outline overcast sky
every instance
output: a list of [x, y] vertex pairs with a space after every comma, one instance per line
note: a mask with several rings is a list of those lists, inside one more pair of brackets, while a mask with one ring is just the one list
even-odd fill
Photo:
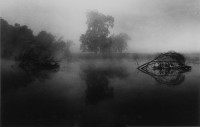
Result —
[[80, 52], [79, 47], [80, 43], [79, 38], [81, 34], [85, 33], [87, 27], [86, 24], [86, 12], [89, 10], [97, 10], [102, 13], [113, 16], [115, 20], [114, 27], [111, 32], [116, 34], [121, 32], [129, 34], [131, 36], [132, 40], [128, 42], [128, 52], [165, 52], [171, 50], [182, 52], [200, 52], [200, 0], [1, 0], [1, 17], [8, 21], [11, 24], [18, 23], [22, 25], [26, 25], [35, 32], [33, 33], [37, 35], [40, 30], [45, 30], [55, 35], [64, 37], [64, 39], [70, 39], [74, 41], [73, 52]]

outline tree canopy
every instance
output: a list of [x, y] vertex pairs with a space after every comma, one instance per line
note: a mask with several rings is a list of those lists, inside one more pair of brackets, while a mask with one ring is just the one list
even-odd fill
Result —
[[127, 47], [127, 41], [131, 39], [130, 38], [127, 34], [123, 33], [121, 33], [118, 35], [114, 35], [110, 36], [110, 32], [109, 29], [114, 27], [114, 19], [113, 17], [109, 15], [105, 15], [96, 11], [91, 11], [87, 13], [86, 18], [87, 16], [87, 21], [86, 23], [88, 27], [87, 28], [86, 32], [80, 36], [81, 45], [80, 48], [83, 52], [88, 51], [86, 52], [104, 53], [117, 52], [122, 53]]
[[10, 25], [3, 19], [1, 19], [1, 54], [3, 58], [8, 58], [12, 56], [14, 56], [14, 57], [18, 55], [20, 51], [22, 51], [26, 49], [32, 42], [34, 40], [34, 36], [32, 31], [26, 26], [21, 26], [18, 24], [13, 25], [15, 26]]
[[5, 59], [14, 59], [22, 62], [26, 61], [26, 63], [48, 63], [53, 61], [54, 62], [58, 61], [59, 58], [64, 57], [62, 56], [70, 53], [70, 47], [72, 43], [72, 40], [64, 41], [62, 38], [56, 39], [56, 37], [50, 33], [43, 31], [39, 32], [37, 36], [33, 35], [33, 33], [31, 29], [24, 25], [23, 26], [19, 25], [21, 24], [9, 25], [7, 21], [3, 19], [1, 19], [1, 34], [2, 32], [1, 46], [2, 50], [1, 51], [1, 57]]
[[114, 35], [111, 35], [112, 44], [111, 48], [112, 52], [116, 52], [121, 53], [125, 50], [126, 50], [128, 45], [127, 46], [127, 41], [131, 39], [126, 33], [121, 33], [117, 35], [112, 34]]
[[114, 24], [114, 18], [111, 16], [102, 14], [97, 11], [91, 11], [87, 13], [87, 21], [86, 23], [88, 26], [86, 33], [81, 35], [80, 40], [82, 42], [81, 47], [80, 47], [82, 51], [96, 52], [106, 52], [104, 51], [108, 49], [107, 48], [110, 42], [109, 43], [108, 38], [109, 32], [110, 34], [109, 28], [113, 28]]

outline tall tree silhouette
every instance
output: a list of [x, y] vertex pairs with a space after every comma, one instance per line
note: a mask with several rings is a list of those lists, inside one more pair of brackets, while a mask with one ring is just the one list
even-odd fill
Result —
[[102, 14], [97, 11], [91, 11], [87, 13], [87, 21], [86, 23], [88, 26], [86, 33], [81, 35], [80, 39], [81, 43], [81, 47], [80, 47], [82, 51], [86, 51], [98, 53], [98, 52], [102, 53], [107, 51], [110, 44], [110, 42], [108, 38], [109, 32], [110, 34], [109, 28], [113, 28], [114, 24], [114, 18], [111, 16]]

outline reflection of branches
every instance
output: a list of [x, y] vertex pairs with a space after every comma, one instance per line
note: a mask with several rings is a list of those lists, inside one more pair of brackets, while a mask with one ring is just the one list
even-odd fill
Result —
[[191, 67], [184, 64], [185, 60], [185, 58], [181, 55], [177, 53], [167, 53], [165, 54], [161, 54], [161, 55], [157, 57], [153, 60], [138, 67], [139, 70], [151, 76], [158, 82], [162, 84], [171, 85], [177, 85], [183, 82], [185, 78], [185, 77], [183, 74], [183, 73], [191, 70]]
[[[157, 82], [161, 84], [172, 85], [178, 85], [182, 83], [185, 79], [185, 75], [183, 75], [183, 73], [178, 72], [176, 73], [175, 73], [171, 75], [166, 73], [166, 75], [162, 75], [158, 76], [160, 75], [156, 76], [152, 76]], [[175, 70], [172, 71], [175, 72]]]
[[110, 68], [102, 67], [89, 66], [85, 68], [83, 68], [84, 77], [83, 78], [85, 81], [87, 86], [86, 95], [86, 103], [89, 104], [95, 104], [101, 100], [103, 100], [107, 98], [109, 98], [113, 96], [113, 88], [111, 87], [109, 87], [109, 78], [115, 78], [113, 77], [124, 78], [128, 76], [128, 75], [125, 69], [121, 67], [108, 67]]
[[177, 85], [183, 82], [185, 78], [184, 74], [183, 76], [183, 71], [179, 69], [173, 69], [167, 68], [159, 69], [151, 68], [151, 66], [146, 65], [146, 67], [141, 68], [137, 68], [141, 71], [151, 76], [158, 82], [162, 84], [171, 85]]
[[51, 74], [57, 72], [58, 70], [58, 68], [53, 68], [49, 69], [45, 68], [42, 68], [42, 66], [37, 66], [33, 64], [29, 63], [28, 65], [22, 64], [20, 64], [19, 68], [13, 68], [12, 67], [13, 71], [8, 71], [2, 72], [2, 89], [6, 91], [7, 90], [11, 88], [18, 88], [27, 86], [27, 85], [36, 80], [43, 81], [49, 78], [50, 78]]
[[24, 61], [19, 64], [20, 68], [21, 68], [31, 77], [39, 80], [42, 81], [49, 78], [50, 74], [50, 73], [54, 73], [58, 71], [59, 67], [58, 63], [55, 62], [50, 60], [45, 60], [41, 62], [40, 62]]

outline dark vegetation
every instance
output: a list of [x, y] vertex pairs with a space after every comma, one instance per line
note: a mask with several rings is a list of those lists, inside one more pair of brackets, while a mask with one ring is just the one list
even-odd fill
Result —
[[[20, 67], [25, 69], [25, 70], [29, 69], [33, 69], [35, 71], [43, 69], [51, 69], [59, 67], [59, 61], [63, 58], [71, 58], [70, 48], [73, 42], [70, 40], [65, 41], [61, 38], [56, 37], [50, 33], [43, 31], [40, 32], [36, 35], [34, 35], [32, 30], [25, 25], [21, 25], [16, 23], [15, 25], [11, 25], [5, 20], [1, 18], [1, 58], [6, 59], [14, 60], [18, 62]], [[116, 35], [110, 33], [110, 28], [114, 28], [114, 18], [109, 15], [105, 15], [96, 11], [91, 11], [87, 13], [87, 21], [86, 23], [88, 27], [86, 33], [81, 35], [80, 38], [81, 43], [80, 48], [84, 52], [88, 52], [87, 56], [93, 53], [103, 55], [103, 57], [109, 57], [111, 53], [120, 54], [124, 52], [127, 48], [127, 41], [131, 39], [127, 34], [121, 33]]]
[[105, 15], [96, 11], [91, 11], [87, 13], [87, 21], [86, 23], [88, 27], [86, 33], [81, 35], [80, 39], [81, 43], [80, 49], [84, 52], [88, 52], [103, 53], [107, 53], [105, 54], [116, 52], [121, 53], [125, 50], [127, 49], [127, 41], [131, 39], [130, 38], [127, 34], [123, 33], [117, 34], [119, 35], [113, 35], [115, 34], [110, 35], [110, 33], [109, 29], [114, 27], [114, 19], [113, 17], [109, 15]]
[[[87, 29], [85, 33], [80, 36], [81, 43], [80, 48], [84, 53], [78, 54], [70, 54], [70, 48], [73, 42], [70, 40], [65, 41], [61, 38], [56, 37], [50, 33], [43, 31], [40, 32], [36, 35], [34, 35], [32, 30], [28, 26], [19, 24], [11, 25], [5, 20], [1, 18], [1, 58], [4, 59], [13, 60], [17, 62], [20, 68], [21, 68], [31, 76], [29, 77], [40, 77], [40, 75], [44, 75], [44, 70], [53, 70], [54, 73], [59, 67], [59, 63], [63, 58], [67, 58], [71, 60], [88, 59], [106, 59], [104, 58], [113, 59], [132, 59], [136, 61], [138, 66], [142, 63], [138, 63], [138, 59], [143, 60], [151, 60], [156, 56], [153, 54], [147, 54], [127, 53], [123, 52], [127, 49], [128, 44], [127, 43], [131, 38], [125, 33], [114, 34], [110, 33], [110, 29], [114, 27], [114, 17], [109, 15], [105, 15], [97, 11], [89, 11], [86, 16], [87, 18], [86, 25], [87, 23]], [[181, 66], [181, 63], [185, 63], [185, 59], [182, 55], [178, 54], [172, 54], [171, 57], [178, 60], [177, 61]], [[191, 62], [199, 64], [199, 53], [193, 60], [188, 56], [189, 62]], [[103, 77], [102, 80], [103, 80], [110, 76], [105, 72], [99, 73], [98, 69], [93, 69], [99, 74], [105, 75], [99, 77]], [[169, 65], [168, 63], [164, 65]]]
[[[13, 60], [17, 63], [17, 67], [5, 63], [1, 66], [2, 72], [2, 102], [7, 102], [8, 98], [7, 91], [11, 89], [16, 89], [27, 86], [36, 80], [41, 82], [51, 78], [52, 74], [58, 71], [59, 67], [59, 62], [64, 58], [72, 58], [76, 60], [87, 59], [96, 60], [97, 59], [123, 59], [136, 61], [138, 66], [142, 64], [145, 61], [149, 61], [155, 58], [155, 54], [141, 54], [124, 53], [128, 46], [127, 41], [131, 39], [127, 34], [123, 33], [117, 34], [110, 34], [110, 28], [114, 28], [114, 18], [95, 11], [92, 11], [87, 13], [87, 22], [88, 28], [85, 34], [82, 34], [80, 38], [81, 44], [80, 49], [86, 53], [76, 54], [70, 54], [70, 48], [73, 42], [70, 40], [65, 41], [61, 38], [57, 38], [53, 35], [45, 31], [41, 31], [37, 35], [33, 35], [33, 31], [26, 26], [18, 24], [13, 25], [9, 25], [7, 21], [1, 18], [1, 58], [13, 61]], [[82, 116], [77, 112], [78, 115], [74, 114], [74, 111], [69, 108], [71, 104], [63, 103], [62, 98], [56, 98], [55, 96], [45, 97], [46, 93], [44, 92], [24, 101], [20, 102], [20, 100], [13, 103], [4, 103], [3, 107], [4, 125], [9, 124], [14, 125], [15, 123], [27, 125], [30, 124], [43, 125], [62, 124], [60, 125], [72, 124], [77, 127], [77, 121], [75, 120], [84, 119], [82, 124], [91, 125], [91, 122], [94, 125], [99, 121], [99, 126], [103, 122], [97, 117], [91, 118], [91, 116]], [[86, 87], [85, 92], [85, 103], [88, 105], [95, 105], [106, 100], [114, 97], [115, 93], [114, 87], [111, 84], [114, 79], [126, 79], [130, 75], [128, 70], [121, 61], [117, 61], [117, 66], [112, 63], [111, 65], [105, 64], [101, 65], [91, 64], [89, 60], [87, 62], [88, 65], [81, 68], [82, 79], [85, 83]], [[185, 59], [183, 55], [174, 53], [165, 55], [168, 57], [157, 57], [159, 61], [162, 61], [157, 68], [151, 69], [147, 69], [148, 65], [143, 72], [153, 77], [157, 83], [172, 86], [181, 84], [185, 79], [185, 75], [182, 73], [190, 69], [185, 68], [181, 68], [182, 70], [176, 68], [172, 68], [171, 65], [177, 66], [170, 63], [171, 60], [175, 60], [179, 67], [185, 65]], [[146, 97], [136, 101], [130, 101], [132, 105], [128, 103], [124, 103], [124, 105], [129, 105], [123, 109], [129, 116], [122, 114], [120, 110], [116, 112], [120, 114], [119, 119], [112, 122], [121, 123], [131, 122], [136, 123], [141, 120], [153, 119], [152, 114], [156, 108], [160, 109], [160, 104], [153, 103], [151, 107], [155, 107], [152, 113], [148, 113], [146, 118], [138, 117], [141, 113], [145, 115], [145, 112], [149, 110], [146, 102], [153, 101], [151, 97], [146, 99]], [[199, 54], [195, 54], [194, 59], [189, 56], [185, 58], [190, 62], [199, 64]], [[106, 119], [110, 118], [108, 114], [103, 114], [102, 118]], [[162, 111], [156, 114], [155, 116], [163, 116]], [[113, 108], [112, 110], [118, 110], [118, 108]], [[137, 107], [138, 101], [140, 106], [141, 107]], [[143, 62], [139, 63], [138, 64], [138, 60]], [[134, 122], [133, 119], [139, 120]], [[79, 79], [71, 79], [75, 81]], [[149, 121], [141, 121], [145, 123]], [[131, 110], [127, 109], [128, 106]], [[15, 108], [11, 107], [14, 105]]]
[[164, 53], [159, 55], [153, 59], [153, 60], [142, 65], [138, 67], [139, 70], [153, 77], [157, 82], [161, 84], [172, 85], [176, 85], [180, 84], [184, 81], [185, 77], [183, 74], [185, 72], [187, 72], [191, 70], [191, 66], [186, 65], [185, 62], [185, 58], [182, 54], [174, 52], [167, 52], [169, 53]]
[[43, 31], [39, 32], [37, 36], [33, 35], [33, 31], [26, 26], [24, 25], [17, 24], [13, 25], [9, 25], [7, 21], [3, 19], [1, 19], [1, 58], [14, 60], [19, 62], [20, 67], [36, 69], [40, 70], [41, 69], [45, 69], [58, 68], [59, 66], [58, 62], [64, 57], [70, 55], [70, 47], [72, 43], [73, 42], [69, 40], [65, 42], [62, 38], [56, 39], [56, 37], [50, 33]]

